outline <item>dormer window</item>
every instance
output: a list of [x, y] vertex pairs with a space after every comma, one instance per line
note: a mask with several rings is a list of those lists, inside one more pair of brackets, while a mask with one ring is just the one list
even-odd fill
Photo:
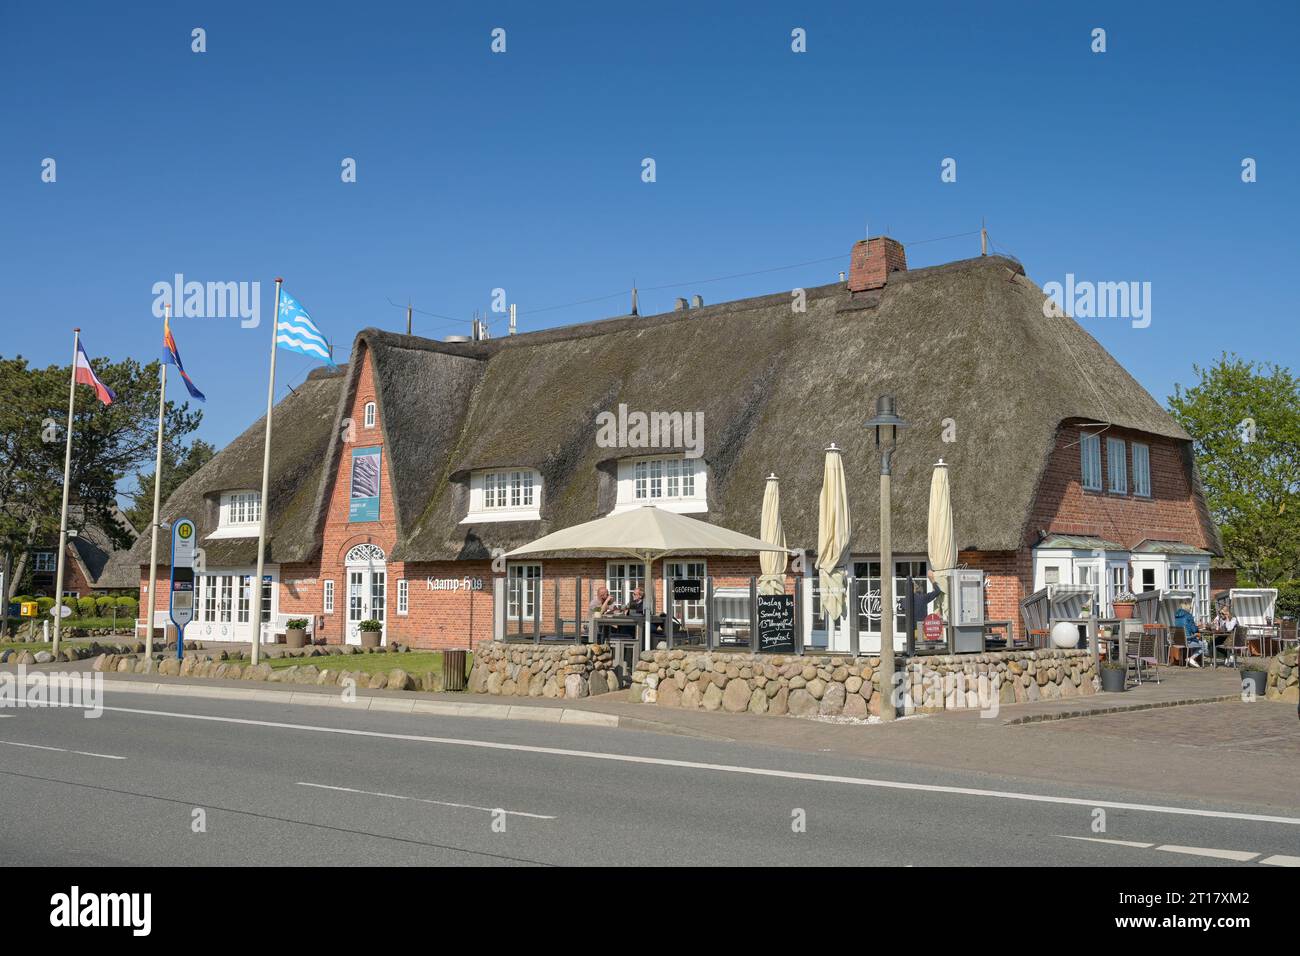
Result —
[[370, 428], [374, 427], [376, 423], [376, 404], [373, 402], [368, 402], [364, 407], [363, 419], [365, 428]]
[[256, 491], [236, 491], [221, 494], [218, 527], [209, 537], [232, 537], [253, 536], [257, 534], [261, 515], [260, 493]]
[[539, 520], [542, 488], [541, 474], [532, 469], [500, 469], [473, 473], [471, 477], [469, 513], [462, 523], [519, 520]]
[[616, 512], [644, 505], [653, 505], [682, 513], [707, 511], [706, 471], [703, 459], [678, 455], [633, 459], [619, 462]]

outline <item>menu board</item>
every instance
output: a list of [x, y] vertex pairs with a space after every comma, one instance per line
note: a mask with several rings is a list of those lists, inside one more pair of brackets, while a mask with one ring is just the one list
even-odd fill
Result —
[[794, 595], [780, 594], [770, 595], [760, 594], [757, 596], [758, 648], [761, 653], [795, 653], [797, 637], [795, 628]]

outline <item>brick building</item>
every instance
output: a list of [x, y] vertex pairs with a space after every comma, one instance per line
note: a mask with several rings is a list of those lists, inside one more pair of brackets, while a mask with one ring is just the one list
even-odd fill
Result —
[[[1051, 581], [1095, 583], [1106, 605], [1117, 590], [1188, 586], [1210, 601], [1210, 561], [1222, 551], [1201, 493], [1187, 434], [1097, 342], [1069, 317], [1045, 314], [1043, 293], [1011, 258], [989, 256], [909, 271], [902, 245], [880, 237], [855, 244], [846, 282], [709, 306], [679, 304], [672, 313], [612, 319], [481, 341], [438, 341], [366, 328], [356, 336], [348, 363], [339, 371], [318, 370], [275, 410], [263, 614], [311, 616], [318, 638], [355, 642], [360, 619], [381, 619], [386, 637], [419, 647], [469, 646], [545, 607], [580, 604], [575, 578], [605, 581], [620, 594], [646, 579], [646, 568], [620, 557], [511, 562], [499, 556], [549, 532], [647, 502], [757, 536], [765, 478], [779, 475], [786, 542], [808, 557], [791, 565], [786, 588], [802, 589], [806, 631], [812, 643], [845, 647], [845, 623], [820, 618], [813, 565], [823, 449], [833, 442], [843, 449], [853, 521], [851, 573], [865, 581], [859, 624], [863, 648], [879, 647], [880, 615], [871, 613], [870, 589], [878, 586], [878, 455], [864, 422], [880, 393], [893, 393], [908, 424], [894, 459], [895, 576], [924, 575], [929, 473], [940, 457], [949, 464], [960, 562], [987, 572], [987, 617], [1019, 621], [1018, 601]], [[207, 563], [198, 585], [195, 638], [250, 639], [255, 625], [253, 590], [263, 432], [259, 421], [178, 489], [163, 509], [166, 520], [183, 515], [197, 520]], [[656, 605], [664, 606], [664, 574], [711, 577], [717, 587], [741, 586], [759, 572], [757, 558], [684, 557], [650, 568]], [[123, 560], [145, 586], [147, 541]], [[638, 411], [666, 427], [640, 430]], [[679, 616], [703, 613], [679, 603]]]

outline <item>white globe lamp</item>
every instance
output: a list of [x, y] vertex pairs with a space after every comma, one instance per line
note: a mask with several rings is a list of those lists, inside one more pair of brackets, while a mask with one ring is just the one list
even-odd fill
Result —
[[1078, 625], [1065, 621], [1059, 621], [1051, 627], [1050, 636], [1053, 647], [1060, 649], [1066, 649], [1075, 648], [1079, 639]]

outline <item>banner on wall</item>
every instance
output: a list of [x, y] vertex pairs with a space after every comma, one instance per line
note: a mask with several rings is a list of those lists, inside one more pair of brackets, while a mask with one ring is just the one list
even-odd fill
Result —
[[379, 503], [381, 447], [353, 449], [351, 475], [349, 521], [354, 522], [379, 520]]

